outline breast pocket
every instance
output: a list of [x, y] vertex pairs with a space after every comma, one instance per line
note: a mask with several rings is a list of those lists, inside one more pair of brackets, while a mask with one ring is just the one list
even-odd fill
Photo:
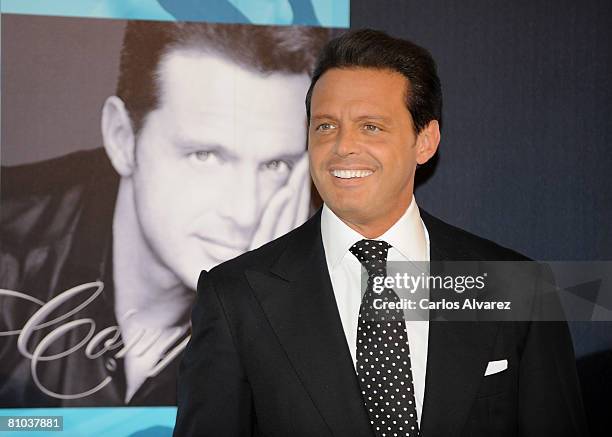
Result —
[[499, 359], [487, 365], [486, 375], [483, 374], [477, 394], [478, 398], [493, 396], [510, 391], [515, 391], [517, 387], [517, 375], [514, 364], [510, 359], [505, 363], [501, 363]]

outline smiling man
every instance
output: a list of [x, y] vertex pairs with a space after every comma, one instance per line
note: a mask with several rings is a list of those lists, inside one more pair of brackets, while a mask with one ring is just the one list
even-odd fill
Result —
[[365, 237], [375, 238], [381, 235], [400, 219], [412, 201], [416, 165], [426, 163], [436, 151], [440, 138], [439, 122], [436, 118], [417, 130], [405, 104], [407, 89], [405, 76], [391, 70], [361, 69], [345, 69], [335, 68], [322, 75], [316, 86], [316, 112], [310, 113], [310, 140], [309, 147], [312, 178], [326, 204], [333, 205], [337, 217], [351, 217], [351, 227]]
[[[440, 139], [442, 95], [434, 61], [425, 49], [374, 30], [352, 31], [330, 42], [320, 55], [306, 99], [309, 128], [308, 148], [312, 178], [324, 202], [323, 209], [302, 226], [284, 236], [200, 275], [196, 305], [193, 314], [193, 335], [184, 356], [179, 379], [179, 407], [175, 436], [421, 436], [581, 436], [587, 434], [567, 323], [403, 320], [403, 313], [377, 313], [372, 284], [386, 272], [386, 261], [523, 261], [526, 257], [449, 225], [420, 210], [413, 195], [415, 170], [435, 155]], [[537, 268], [524, 294], [535, 294], [544, 269]], [[361, 285], [361, 266], [368, 276], [364, 294]], [[384, 295], [394, 303], [399, 298], [391, 289]]]
[[[101, 120], [104, 148], [71, 154], [56, 159], [2, 170], [2, 267], [0, 279], [0, 306], [3, 312], [0, 340], [0, 406], [175, 405], [177, 360], [190, 336], [189, 315], [199, 272], [263, 244], [303, 223], [309, 214], [310, 188], [306, 150], [306, 121], [302, 105], [316, 55], [327, 39], [328, 31], [320, 28], [147, 22], [130, 21], [126, 28], [121, 56], [117, 94], [104, 102]], [[54, 298], [66, 301], [53, 313], [63, 315], [78, 307], [79, 324], [68, 330], [65, 316], [35, 330], [24, 350], [17, 346], [18, 333], [38, 307]], [[75, 351], [32, 365], [32, 352], [46, 335], [63, 331], [52, 347], [65, 352], [75, 346]], [[90, 283], [80, 294], [65, 291]], [[92, 326], [89, 335], [82, 323]], [[85, 348], [94, 333], [100, 334]], [[102, 295], [93, 292], [102, 285]]]

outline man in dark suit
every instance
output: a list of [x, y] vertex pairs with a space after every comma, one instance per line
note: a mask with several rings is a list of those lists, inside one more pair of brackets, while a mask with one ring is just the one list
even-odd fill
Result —
[[[327, 45], [319, 59], [306, 100], [309, 123], [309, 152], [311, 176], [325, 204], [306, 224], [277, 240], [199, 275], [197, 303], [193, 311], [193, 335], [181, 365], [176, 436], [229, 436], [250, 435], [299, 436], [581, 436], [587, 434], [569, 333], [565, 322], [505, 321], [443, 321], [431, 316], [426, 321], [398, 320], [399, 312], [378, 310], [374, 285], [378, 276], [386, 276], [386, 261], [492, 261], [524, 261], [526, 257], [451, 226], [418, 209], [413, 194], [415, 170], [434, 155], [439, 144], [442, 95], [434, 61], [425, 49], [375, 31], [349, 32]], [[523, 283], [531, 307], [539, 305], [538, 287], [547, 279], [546, 270], [535, 265]], [[398, 295], [388, 289], [378, 295], [385, 302], [397, 302]], [[366, 270], [368, 281], [360, 294], [361, 266]]]

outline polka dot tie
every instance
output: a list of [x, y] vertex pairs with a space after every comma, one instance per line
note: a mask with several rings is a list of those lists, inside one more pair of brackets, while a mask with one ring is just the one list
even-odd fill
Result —
[[360, 308], [356, 348], [357, 354], [357, 372], [364, 401], [376, 437], [418, 436], [419, 434], [407, 332], [402, 310], [376, 309], [374, 305], [374, 299], [381, 299], [381, 302], [397, 302], [399, 298], [393, 289], [385, 289], [379, 293], [375, 293], [373, 288], [374, 278], [378, 276], [386, 276], [387, 253], [391, 245], [383, 241], [371, 240], [361, 240], [348, 249], [357, 258], [368, 273], [368, 284]]

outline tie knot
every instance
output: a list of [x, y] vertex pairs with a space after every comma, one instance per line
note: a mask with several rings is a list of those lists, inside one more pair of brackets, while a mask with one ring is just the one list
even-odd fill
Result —
[[386, 268], [388, 251], [391, 246], [390, 244], [384, 241], [363, 239], [352, 245], [349, 250], [359, 261], [368, 273], [368, 276], [384, 276], [386, 273]]

